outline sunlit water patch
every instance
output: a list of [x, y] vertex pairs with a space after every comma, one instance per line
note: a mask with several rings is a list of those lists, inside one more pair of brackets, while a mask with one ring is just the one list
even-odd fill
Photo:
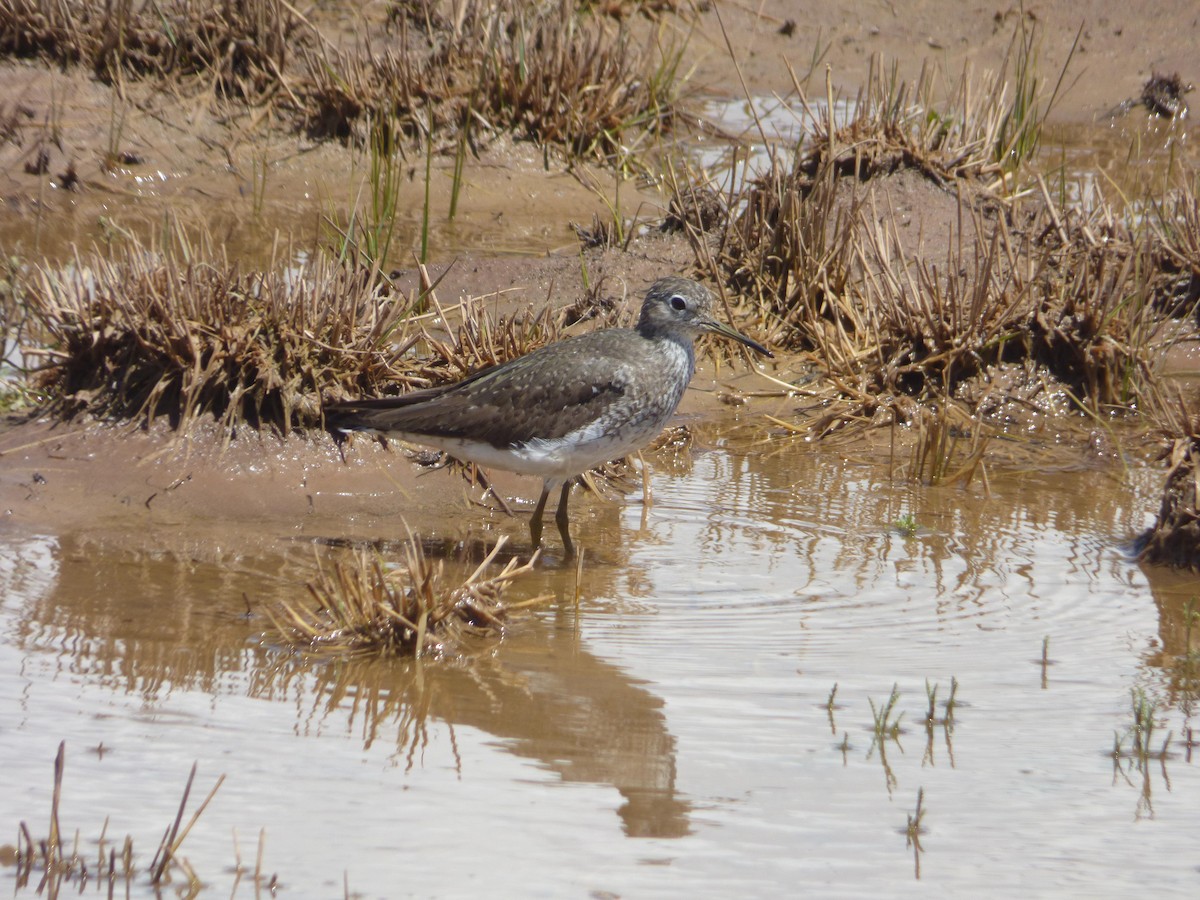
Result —
[[[608, 893], [641, 896], [813, 893], [823, 896], [1129, 896], [1152, 875], [1157, 892], [1183, 894], [1195, 887], [1194, 836], [1200, 824], [1200, 778], [1184, 741], [1192, 698], [1166, 663], [1179, 657], [1180, 611], [1191, 582], [1167, 576], [1150, 583], [1128, 550], [1155, 504], [1159, 472], [990, 473], [989, 487], [931, 488], [890, 480], [885, 469], [799, 444], [783, 453], [698, 451], [691, 463], [653, 475], [653, 505], [582, 498], [574, 506], [584, 559], [577, 606], [575, 567], [547, 565], [524, 587], [560, 598], [469, 660], [445, 662], [297, 662], [260, 641], [262, 604], [304, 590], [313, 548], [281, 540], [278, 553], [250, 551], [218, 562], [117, 551], [95, 536], [0, 534], [0, 756], [8, 828], [23, 820], [44, 836], [55, 746], [69, 747], [61, 820], [93, 841], [108, 816], [110, 837], [130, 833], [147, 860], [174, 812], [191, 762], [199, 762], [196, 794], [228, 777], [184, 845], [184, 856], [218, 894], [231, 893], [235, 830], [244, 864], [265, 828], [264, 865], [292, 896], [341, 895], [344, 876], [354, 896]], [[1155, 754], [1171, 730], [1166, 756], [1139, 760], [1130, 752], [1135, 692], [1156, 708]], [[922, 795], [919, 853], [904, 833]]]
[[[796, 151], [812, 137], [819, 119], [824, 117], [827, 106], [824, 101], [810, 101], [807, 106], [795, 96], [756, 96], [736, 99], [710, 99], [703, 104], [701, 115], [717, 129], [718, 136], [701, 135], [694, 138], [690, 150], [697, 164], [714, 177], [714, 187], [723, 192], [729, 191], [732, 178], [734, 190], [741, 190], [743, 179], [767, 171], [773, 158], [789, 163]], [[834, 100], [834, 124], [839, 128], [851, 122], [858, 107], [852, 100]]]
[[1051, 124], [1043, 132], [1036, 165], [1043, 172], [1053, 201], [1087, 216], [1109, 207], [1120, 210], [1131, 223], [1155, 222], [1164, 215], [1163, 198], [1184, 186], [1187, 172], [1193, 171], [1200, 160], [1200, 148], [1189, 135], [1194, 126], [1188, 119], [1168, 120], [1147, 115], [1139, 106], [1125, 114], [1099, 117], [1095, 122]]

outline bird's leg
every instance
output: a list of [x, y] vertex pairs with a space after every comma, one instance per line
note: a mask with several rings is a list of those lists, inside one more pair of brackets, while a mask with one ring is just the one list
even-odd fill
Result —
[[533, 549], [535, 550], [541, 546], [542, 522], [544, 510], [546, 504], [549, 491], [549, 486], [544, 486], [532, 517], [530, 524], [530, 530]]
[[568, 499], [572, 484], [572, 480], [568, 480], [563, 484], [555, 519], [562, 538], [567, 560], [575, 556], [574, 547], [569, 534]]

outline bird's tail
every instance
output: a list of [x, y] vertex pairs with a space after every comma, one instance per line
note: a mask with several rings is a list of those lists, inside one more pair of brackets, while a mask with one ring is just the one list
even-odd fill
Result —
[[409, 407], [428, 399], [429, 391], [416, 391], [403, 395], [391, 397], [369, 398], [325, 404], [322, 410], [327, 430], [335, 432], [370, 432], [387, 430], [385, 426], [389, 418], [394, 418], [394, 411]]

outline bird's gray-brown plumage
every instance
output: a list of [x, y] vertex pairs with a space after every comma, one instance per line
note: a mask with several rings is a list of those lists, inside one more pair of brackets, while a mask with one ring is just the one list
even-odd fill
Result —
[[326, 406], [326, 420], [332, 429], [376, 432], [435, 447], [463, 460], [543, 477], [545, 483], [530, 526], [534, 547], [540, 544], [543, 511], [550, 489], [563, 486], [556, 519], [568, 557], [573, 554], [566, 512], [570, 486], [575, 477], [601, 463], [637, 451], [659, 433], [676, 408], [695, 370], [694, 337], [710, 331], [739, 341], [768, 356], [770, 351], [712, 317], [713, 297], [704, 286], [687, 278], [667, 277], [654, 282], [645, 298], [637, 327], [599, 330], [551, 344], [505, 363], [476, 372], [460, 382], [394, 397], [350, 401]]

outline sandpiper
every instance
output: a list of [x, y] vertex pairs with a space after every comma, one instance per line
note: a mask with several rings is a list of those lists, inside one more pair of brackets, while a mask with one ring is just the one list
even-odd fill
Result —
[[734, 339], [769, 357], [773, 355], [766, 348], [713, 317], [714, 298], [706, 287], [690, 279], [671, 276], [657, 280], [646, 294], [636, 328], [604, 329], [562, 340], [507, 362], [478, 371], [460, 382], [397, 396], [335, 403], [325, 407], [326, 422], [334, 430], [371, 432], [437, 448], [459, 459], [516, 473], [543, 477], [544, 485], [529, 527], [534, 548], [541, 545], [543, 512], [551, 489], [562, 487], [555, 519], [568, 559], [575, 554], [568, 523], [568, 497], [573, 480], [596, 465], [634, 453], [659, 434], [678, 405], [695, 370], [694, 338], [707, 331]]

